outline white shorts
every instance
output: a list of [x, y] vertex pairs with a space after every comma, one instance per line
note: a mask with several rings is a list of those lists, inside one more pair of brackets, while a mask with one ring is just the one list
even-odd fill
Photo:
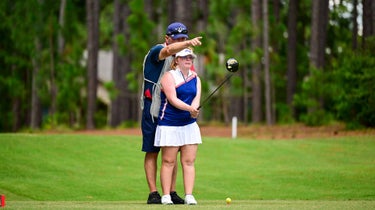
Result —
[[158, 147], [167, 146], [181, 146], [191, 144], [201, 144], [202, 142], [200, 131], [198, 124], [195, 121], [194, 123], [183, 126], [157, 126], [156, 130], [154, 146]]

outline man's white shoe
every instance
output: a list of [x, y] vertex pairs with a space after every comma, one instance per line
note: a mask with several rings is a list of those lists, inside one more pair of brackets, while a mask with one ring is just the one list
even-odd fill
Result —
[[173, 203], [171, 199], [171, 197], [168, 193], [168, 195], [163, 195], [161, 199], [161, 203], [164, 205], [173, 205]]
[[197, 201], [195, 199], [193, 195], [186, 195], [185, 198], [185, 204], [190, 205], [197, 205]]

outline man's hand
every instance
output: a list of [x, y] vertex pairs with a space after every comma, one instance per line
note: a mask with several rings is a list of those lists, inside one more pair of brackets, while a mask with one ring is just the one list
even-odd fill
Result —
[[203, 38], [201, 37], [196, 37], [188, 41], [189, 42], [189, 46], [200, 46], [202, 44], [200, 40]]

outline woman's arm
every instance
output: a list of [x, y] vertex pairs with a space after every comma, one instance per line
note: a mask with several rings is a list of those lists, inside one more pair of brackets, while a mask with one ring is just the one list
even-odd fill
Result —
[[166, 72], [163, 76], [161, 80], [161, 84], [164, 92], [169, 102], [170, 103], [175, 107], [181, 110], [187, 111], [190, 112], [191, 116], [194, 116], [198, 114], [199, 112], [197, 109], [197, 107], [186, 104], [186, 103], [179, 99], [177, 97], [175, 86], [175, 82], [173, 77], [171, 73], [170, 72]]
[[198, 112], [191, 113], [191, 117], [193, 118], [197, 118], [199, 114], [199, 111], [198, 108], [200, 104], [201, 92], [201, 82], [199, 77], [197, 75], [197, 90], [196, 95], [192, 102], [192, 105], [191, 106], [195, 108]]
[[201, 94], [201, 82], [199, 77], [197, 75], [197, 92], [195, 97], [192, 102], [192, 106], [197, 109], [198, 108], [200, 104]]

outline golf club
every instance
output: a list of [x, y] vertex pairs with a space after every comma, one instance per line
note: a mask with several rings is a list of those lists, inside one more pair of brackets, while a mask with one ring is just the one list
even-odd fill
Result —
[[[226, 69], [231, 72], [237, 72], [239, 67], [239, 64], [237, 60], [233, 58], [229, 58], [226, 63]], [[231, 75], [227, 75], [226, 77], [214, 91], [204, 100], [198, 108], [198, 110], [207, 102], [218, 89], [234, 75], [235, 74], [229, 74]]]

